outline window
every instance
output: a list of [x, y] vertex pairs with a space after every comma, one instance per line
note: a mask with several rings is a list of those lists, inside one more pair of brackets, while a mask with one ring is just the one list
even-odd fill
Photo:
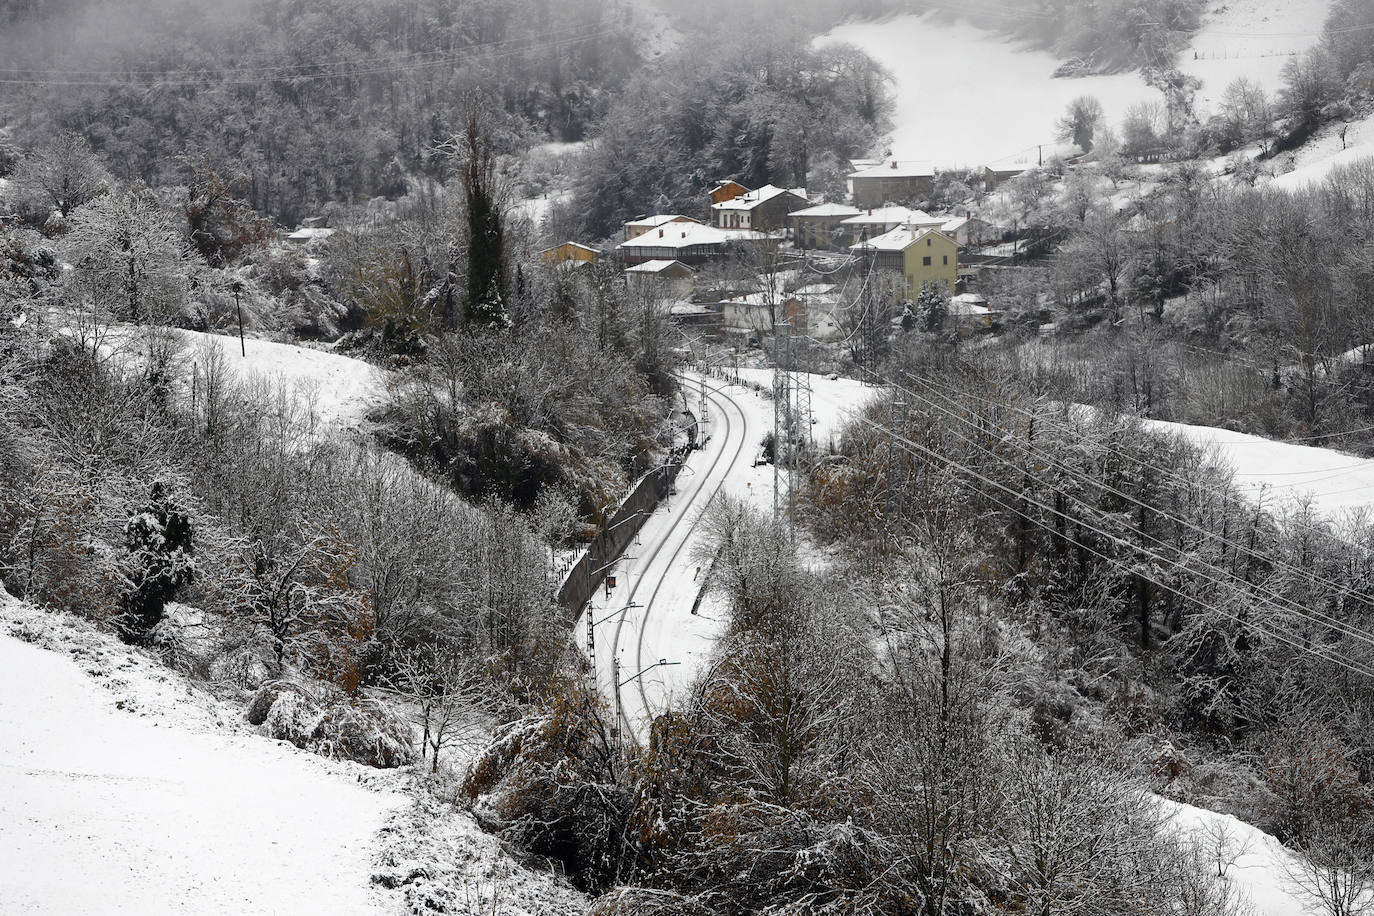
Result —
[[929, 248], [932, 244], [932, 240], [928, 238], [927, 241], [927, 245]]
[[947, 266], [949, 262], [948, 261], [948, 256], [946, 256], [948, 255], [942, 256], [942, 263]]
[[931, 256], [924, 256], [923, 259], [923, 266], [928, 267], [932, 265], [932, 260]]

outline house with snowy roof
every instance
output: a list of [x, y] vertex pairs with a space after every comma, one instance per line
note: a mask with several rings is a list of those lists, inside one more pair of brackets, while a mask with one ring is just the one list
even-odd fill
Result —
[[935, 172], [931, 163], [893, 159], [852, 172], [847, 179], [854, 206], [861, 208], [880, 207], [887, 203], [902, 202], [927, 198], [933, 193]]
[[855, 243], [884, 234], [902, 226], [939, 228], [947, 221], [947, 217], [933, 216], [920, 209], [915, 210], [902, 206], [888, 206], [884, 207], [871, 207], [843, 220], [842, 225], [848, 233], [851, 243]]
[[547, 264], [555, 264], [570, 263], [575, 265], [596, 263], [600, 256], [600, 251], [590, 246], [571, 241], [565, 241], [559, 245], [540, 251], [541, 260]]
[[822, 250], [839, 250], [849, 243], [849, 233], [842, 223], [846, 219], [858, 215], [861, 211], [856, 208], [842, 204], [826, 203], [794, 211], [788, 215], [795, 243], [800, 248]]
[[701, 225], [700, 221], [684, 215], [674, 214], [664, 214], [641, 217], [634, 220], [628, 221], [623, 224], [626, 239], [631, 239], [657, 229], [669, 223], [683, 222]]
[[783, 189], [770, 184], [763, 187], [711, 205], [711, 224], [719, 229], [770, 232], [786, 228], [789, 213], [811, 206], [804, 189]]
[[745, 246], [772, 242], [767, 234], [750, 230], [728, 231], [694, 222], [667, 222], [652, 230], [628, 239], [618, 245], [616, 249], [626, 264], [632, 266], [656, 260], [667, 261], [677, 260], [687, 265], [698, 265], [727, 255], [733, 250]]
[[849, 250], [857, 256], [868, 259], [874, 268], [901, 271], [906, 282], [908, 298], [915, 299], [926, 282], [943, 283], [950, 293], [954, 292], [958, 277], [958, 244], [937, 228], [926, 226], [903, 225], [881, 235], [851, 245]]
[[634, 264], [623, 271], [628, 287], [644, 294], [669, 299], [683, 299], [690, 295], [693, 288], [696, 272], [693, 268], [679, 260], [666, 260], [657, 259]]

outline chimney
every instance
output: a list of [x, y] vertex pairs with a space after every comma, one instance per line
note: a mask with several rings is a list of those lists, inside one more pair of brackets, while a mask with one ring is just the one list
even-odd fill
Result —
[[686, 233], [684, 229], [681, 233], [681, 238], [685, 239], [686, 237]]
[[867, 211], [867, 215], [871, 216], [873, 212], [872, 208], [870, 206]]
[[662, 238], [664, 237], [665, 231], [664, 229], [660, 228], [658, 231], [658, 235], [661, 239]]
[[894, 159], [891, 164], [891, 169], [896, 170], [898, 167], [898, 162]]

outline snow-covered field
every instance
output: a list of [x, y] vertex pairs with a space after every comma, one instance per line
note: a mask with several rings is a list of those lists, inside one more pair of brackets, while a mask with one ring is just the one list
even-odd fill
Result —
[[844, 24], [818, 39], [818, 43], [847, 42], [858, 46], [894, 73], [896, 98], [892, 150], [898, 158], [932, 161], [937, 167], [1000, 165], [1036, 162], [1038, 144], [1056, 146], [1054, 125], [1072, 99], [1081, 95], [1094, 95], [1102, 102], [1108, 121], [1116, 125], [1130, 105], [1143, 101], [1160, 101], [1163, 97], [1133, 73], [1054, 80], [1051, 75], [1063, 63], [1047, 52], [1034, 50], [964, 22], [949, 21], [927, 14]]
[[[860, 47], [894, 73], [896, 96], [892, 149], [897, 158], [933, 161], [938, 167], [1035, 162], [1038, 144], [1054, 145], [1054, 124], [1073, 97], [1092, 95], [1101, 100], [1109, 123], [1118, 127], [1127, 107], [1142, 101], [1163, 103], [1161, 94], [1147, 86], [1136, 72], [1058, 80], [1051, 75], [1063, 62], [1047, 52], [1035, 50], [969, 24], [925, 14], [847, 23], [819, 38], [817, 43], [848, 42]], [[1210, 114], [1228, 83], [1245, 75], [1272, 93], [1281, 86], [1280, 70], [1291, 56], [1313, 46], [1318, 39], [1329, 0], [1213, 0], [1190, 47], [1179, 54], [1178, 66], [1203, 81], [1196, 100], [1201, 115]]]
[[1179, 435], [1199, 446], [1210, 450], [1234, 469], [1236, 486], [1242, 491], [1273, 510], [1293, 505], [1308, 498], [1317, 513], [1336, 520], [1348, 513], [1374, 510], [1374, 461], [1324, 448], [1286, 443], [1216, 428], [1159, 421], [1144, 421], [1147, 427], [1163, 433]]
[[1200, 79], [1203, 85], [1196, 99], [1200, 113], [1212, 113], [1228, 83], [1245, 76], [1272, 94], [1282, 86], [1281, 70], [1291, 57], [1308, 49], [1318, 42], [1329, 0], [1210, 0], [1201, 29], [1195, 34], [1190, 48], [1179, 55], [1179, 69]]
[[385, 390], [386, 376], [383, 370], [365, 361], [320, 349], [248, 338], [244, 343], [246, 356], [242, 354], [238, 336], [182, 331], [187, 359], [197, 359], [201, 348], [212, 347], [222, 354], [226, 364], [240, 380], [256, 377], [281, 381], [307, 398], [311, 403], [317, 420], [321, 425], [338, 428], [357, 426], [371, 407], [379, 403]]
[[0, 745], [0, 909], [7, 913], [95, 914], [130, 913], [362, 913], [394, 911], [369, 883], [379, 828], [405, 800], [395, 792], [368, 789], [371, 771], [358, 765], [332, 762], [245, 732], [237, 723], [240, 714], [111, 639], [17, 602], [0, 592]]

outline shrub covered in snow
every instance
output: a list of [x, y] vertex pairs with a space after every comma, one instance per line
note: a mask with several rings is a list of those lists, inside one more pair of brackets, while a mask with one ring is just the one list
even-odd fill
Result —
[[254, 697], [246, 714], [249, 723], [262, 726], [269, 736], [333, 759], [348, 760], [379, 768], [407, 766], [415, 760], [415, 753], [410, 726], [404, 718], [376, 700], [349, 697], [328, 687], [312, 688], [292, 681], [273, 681], [263, 686]]

